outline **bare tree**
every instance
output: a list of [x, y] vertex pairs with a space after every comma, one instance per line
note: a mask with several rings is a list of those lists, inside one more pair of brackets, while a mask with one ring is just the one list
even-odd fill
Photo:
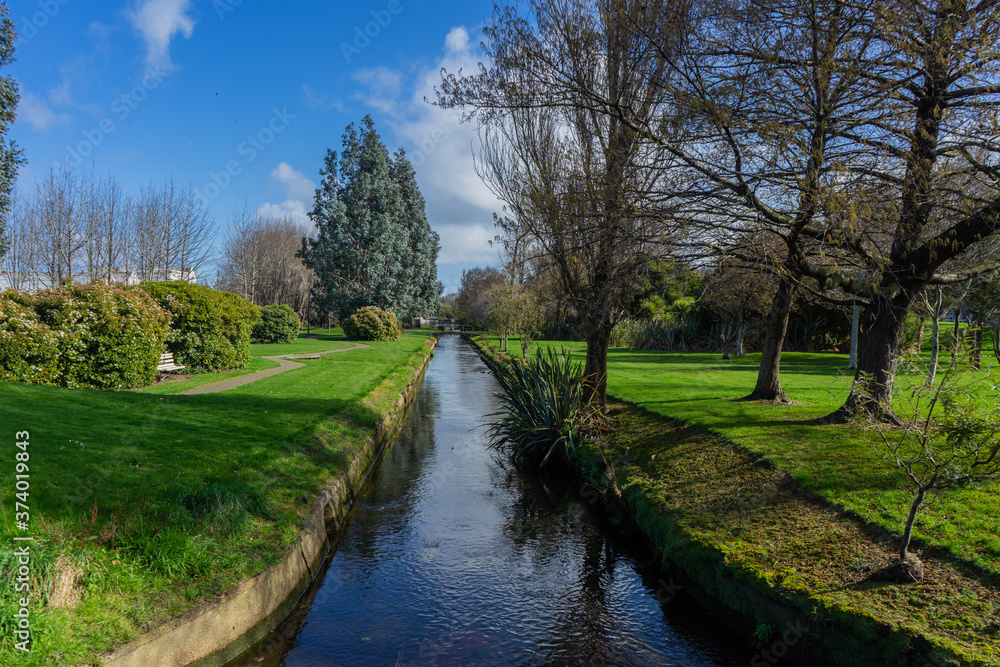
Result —
[[172, 179], [159, 186], [151, 184], [144, 188], [134, 200], [130, 209], [130, 223], [132, 242], [132, 265], [141, 280], [163, 280], [176, 279], [187, 280], [189, 276], [203, 268], [212, 257], [214, 238], [214, 223], [205, 206], [190, 188], [179, 188]]
[[56, 285], [65, 280], [73, 280], [77, 275], [86, 271], [83, 253], [86, 243], [86, 220], [83, 214], [83, 198], [87, 180], [65, 168], [59, 169], [52, 167], [47, 179], [36, 183], [30, 216], [32, 233], [36, 245], [34, 255], [36, 272], [44, 274], [49, 285]]
[[222, 250], [223, 261], [220, 267], [219, 287], [240, 294], [257, 305], [286, 304], [298, 312], [303, 319], [308, 313], [310, 289], [313, 283], [312, 273], [296, 255], [307, 232], [289, 218], [274, 219], [261, 217], [251, 212], [248, 206], [244, 206], [236, 211]]
[[591, 113], [591, 101], [576, 91], [581, 87], [640, 110], [645, 120], [661, 104], [661, 90], [648, 85], [648, 80], [660, 80], [665, 72], [662, 58], [623, 26], [620, 15], [634, 21], [642, 17], [665, 39], [677, 34], [676, 14], [670, 6], [633, 2], [567, 0], [552, 3], [530, 2], [530, 18], [521, 18], [514, 7], [496, 8], [488, 29], [490, 66], [474, 77], [445, 76], [437, 103], [474, 110], [487, 126], [478, 172], [508, 208], [509, 215], [499, 219], [503, 236], [513, 244], [525, 240], [542, 251], [558, 275], [582, 320], [587, 349], [586, 373], [595, 379], [588, 390], [602, 407], [606, 401], [607, 355], [612, 327], [628, 302], [630, 284], [664, 234], [663, 202], [649, 199], [653, 182], [663, 183], [665, 170], [657, 147], [638, 142], [638, 135], [616, 117]]
[[958, 354], [945, 369], [937, 385], [914, 383], [906, 394], [906, 407], [898, 426], [887, 425], [877, 404], [862, 403], [856, 418], [865, 429], [874, 435], [872, 446], [879, 457], [903, 473], [913, 496], [900, 542], [898, 561], [871, 575], [870, 580], [889, 580], [903, 583], [922, 580], [924, 566], [909, 550], [914, 526], [920, 509], [933, 495], [954, 487], [978, 483], [995, 478], [1000, 471], [1000, 414], [997, 409], [1000, 389], [989, 374], [967, 374], [961, 369], [962, 355]]
[[0, 260], [0, 269], [6, 276], [6, 280], [0, 282], [0, 286], [8, 286], [16, 290], [39, 290], [36, 271], [36, 245], [32, 227], [31, 212], [28, 207], [29, 202], [16, 191], [12, 193], [11, 204], [6, 214], [6, 229], [8, 244], [7, 251]]

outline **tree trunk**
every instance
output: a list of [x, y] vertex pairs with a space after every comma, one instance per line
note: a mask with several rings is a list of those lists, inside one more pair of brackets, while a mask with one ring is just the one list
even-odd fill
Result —
[[957, 353], [960, 341], [960, 316], [961, 310], [957, 307], [955, 308], [954, 323], [954, 328], [952, 336], [951, 359], [952, 363], [954, 364], [957, 358]]
[[940, 323], [938, 317], [938, 313], [935, 313], [932, 325], [932, 331], [931, 352], [927, 375], [927, 386], [932, 385], [935, 379], [937, 368], [939, 363], [940, 349]]
[[763, 350], [757, 381], [754, 391], [743, 400], [764, 400], [783, 403], [790, 402], [780, 386], [780, 358], [789, 320], [792, 302], [797, 284], [787, 279], [781, 279], [766, 326]]
[[733, 339], [732, 332], [732, 322], [730, 321], [727, 326], [726, 334], [725, 332], [724, 337], [724, 345], [722, 360], [728, 360], [731, 358], [730, 355], [731, 344]]
[[606, 406], [607, 398], [607, 359], [612, 327], [607, 323], [601, 323], [591, 329], [588, 333], [586, 341], [587, 345], [585, 370], [585, 374], [592, 378], [590, 389], [584, 397], [584, 401], [595, 400], [602, 409]]
[[926, 490], [920, 486], [911, 506], [903, 536], [900, 543], [899, 557], [900, 561], [905, 560], [908, 554], [908, 548], [911, 541], [913, 528], [917, 514], [926, 494]]
[[737, 338], [737, 343], [736, 356], [742, 356], [745, 354], [744, 349], [744, 333], [745, 325], [742, 319], [739, 324]]
[[981, 319], [977, 317], [975, 323], [970, 323], [970, 327], [973, 335], [970, 352], [970, 358], [971, 366], [976, 370], [981, 370], [981, 362], [983, 343], [983, 323]]
[[935, 301], [931, 304], [932, 328], [931, 353], [927, 374], [926, 383], [928, 386], [932, 385], [935, 379], [940, 356], [940, 319], [942, 314], [943, 300], [943, 288], [939, 286], [935, 288]]
[[904, 292], [892, 299], [881, 298], [863, 309], [861, 319], [864, 324], [859, 339], [858, 365], [854, 382], [850, 394], [843, 405], [827, 418], [832, 421], [845, 422], [860, 411], [892, 423], [898, 423], [892, 411], [891, 402], [895, 377], [901, 351], [906, 320], [913, 298]]
[[848, 370], [855, 370], [857, 366], [858, 343], [859, 333], [860, 313], [861, 307], [856, 302], [853, 306], [851, 344]]

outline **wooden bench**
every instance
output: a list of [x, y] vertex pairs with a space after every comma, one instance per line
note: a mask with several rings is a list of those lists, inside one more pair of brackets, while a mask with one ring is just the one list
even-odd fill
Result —
[[182, 370], [186, 367], [176, 364], [172, 353], [166, 353], [161, 355], [160, 356], [159, 364], [157, 367], [157, 372], [170, 372]]

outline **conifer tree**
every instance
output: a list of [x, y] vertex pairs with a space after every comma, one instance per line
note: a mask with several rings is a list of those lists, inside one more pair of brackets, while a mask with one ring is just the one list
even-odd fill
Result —
[[392, 160], [376, 132], [371, 116], [365, 116], [360, 135], [352, 124], [344, 131], [342, 152], [328, 151], [321, 175], [323, 179], [310, 215], [317, 227], [317, 237], [304, 240], [301, 256], [305, 265], [314, 271], [313, 303], [321, 310], [343, 319], [362, 307], [372, 305], [391, 310], [402, 318], [429, 308], [441, 290], [436, 278], [438, 236], [430, 229], [424, 210], [424, 202], [415, 181], [412, 167], [400, 150]]
[[443, 287], [437, 279], [436, 260], [440, 247], [438, 234], [432, 230], [427, 220], [424, 201], [415, 179], [415, 173], [403, 150], [399, 149], [394, 156], [392, 167], [392, 179], [399, 186], [402, 199], [404, 225], [409, 232], [409, 260], [404, 269], [404, 283], [407, 289], [403, 305], [404, 315], [411, 316], [426, 315], [435, 307]]
[[[23, 163], [23, 154], [13, 141], [9, 142], [4, 139], [8, 128], [15, 118], [16, 106], [19, 100], [18, 85], [12, 76], [2, 76], [0, 80], [0, 258], [5, 254], [8, 244], [5, 234], [5, 220], [11, 204], [11, 196], [14, 183], [16, 179], [18, 166]], [[0, 67], [7, 67], [13, 62], [16, 36], [13, 22], [9, 17], [8, 10], [5, 2], [0, 1]]]

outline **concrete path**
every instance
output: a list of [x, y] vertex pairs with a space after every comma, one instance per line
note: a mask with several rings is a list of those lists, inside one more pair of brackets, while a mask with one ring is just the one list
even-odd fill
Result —
[[274, 375], [280, 374], [305, 365], [291, 360], [298, 359], [315, 359], [319, 356], [361, 349], [369, 349], [370, 346], [359, 343], [347, 348], [297, 355], [287, 355], [267, 356], [262, 358], [277, 362], [279, 367], [257, 372], [252, 374], [231, 378], [193, 389], [178, 393], [177, 395], [200, 395], [221, 392], [249, 384]]

